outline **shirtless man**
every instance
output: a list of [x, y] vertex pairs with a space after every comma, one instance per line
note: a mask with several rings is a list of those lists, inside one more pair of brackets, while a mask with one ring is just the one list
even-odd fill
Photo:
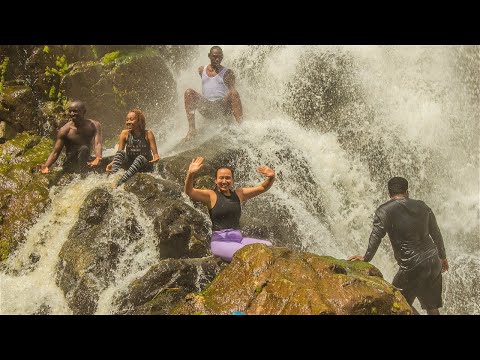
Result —
[[[64, 170], [67, 172], [85, 171], [89, 167], [93, 167], [97, 166], [102, 158], [102, 143], [101, 126], [99, 122], [85, 118], [86, 108], [84, 103], [80, 101], [73, 101], [70, 106], [68, 112], [70, 121], [66, 124], [58, 131], [56, 141], [53, 149], [47, 160], [44, 164], [38, 164], [39, 171], [45, 174], [49, 173], [49, 169], [57, 160], [64, 146], [66, 147], [66, 160], [63, 165]], [[93, 139], [94, 139], [95, 157], [94, 161], [89, 161]]]
[[243, 113], [242, 106], [239, 94], [235, 87], [235, 77], [232, 70], [220, 65], [223, 59], [223, 50], [218, 46], [213, 46], [210, 50], [208, 56], [211, 63], [205, 66], [200, 66], [198, 72], [202, 79], [202, 95], [192, 89], [187, 89], [184, 96], [189, 130], [184, 140], [190, 140], [196, 135], [195, 122], [195, 111], [197, 108], [203, 116], [210, 119], [220, 116], [231, 115], [232, 113], [238, 124], [242, 122]]

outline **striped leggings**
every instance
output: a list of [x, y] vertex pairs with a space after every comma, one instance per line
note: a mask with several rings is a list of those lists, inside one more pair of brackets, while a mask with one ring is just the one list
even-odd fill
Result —
[[[117, 185], [119, 186], [124, 183], [136, 173], [143, 171], [151, 171], [152, 167], [147, 159], [144, 155], [138, 155], [133, 161], [119, 181]], [[113, 159], [112, 170], [112, 174], [116, 173], [122, 168], [124, 164], [128, 165], [126, 152], [122, 150], [116, 153]]]

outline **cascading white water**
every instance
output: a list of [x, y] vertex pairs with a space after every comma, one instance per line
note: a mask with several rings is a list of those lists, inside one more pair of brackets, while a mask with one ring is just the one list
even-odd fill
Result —
[[[341, 257], [365, 252], [371, 227], [371, 221], [376, 207], [388, 199], [385, 183], [373, 177], [369, 169], [376, 164], [377, 153], [371, 151], [360, 155], [363, 145], [377, 142], [387, 157], [384, 178], [403, 175], [409, 179], [411, 196], [425, 201], [434, 211], [444, 237], [450, 269], [444, 276], [444, 314], [479, 314], [480, 285], [477, 279], [480, 266], [480, 217], [479, 154], [480, 119], [478, 103], [480, 99], [480, 46], [223, 46], [224, 58], [223, 65], [234, 69], [237, 75], [237, 88], [241, 94], [246, 120], [243, 125], [223, 133], [240, 148], [247, 150], [252, 167], [236, 168], [239, 174], [266, 163], [282, 173], [281, 178], [270, 191], [278, 202], [289, 207], [293, 222], [299, 225], [303, 244], [312, 252]], [[300, 83], [307, 88], [317, 82], [333, 82], [337, 80], [320, 71], [315, 78], [305, 76], [318, 58], [330, 56], [332, 68], [340, 67], [340, 60], [346, 57], [350, 60], [351, 83], [361, 89], [362, 103], [354, 101], [338, 110], [337, 125], [323, 133], [311, 126], [301, 126], [283, 111], [293, 85]], [[200, 92], [200, 80], [196, 71], [199, 65], [208, 64], [208, 46], [199, 47], [199, 59], [189, 69], [177, 74], [179, 103], [175, 116], [175, 127], [166, 129], [168, 142], [161, 148], [165, 153], [186, 134], [187, 124], [183, 108], [183, 92], [188, 86]], [[391, 280], [397, 268], [386, 236], [372, 263], [380, 268], [387, 280]], [[321, 108], [324, 94], [305, 91], [302, 95]], [[299, 163], [308, 168], [311, 176], [307, 183], [296, 173]], [[314, 216], [311, 204], [319, 202], [325, 207], [325, 216]], [[250, 181], [242, 185], [252, 185], [262, 180], [258, 174], [245, 175]], [[292, 154], [290, 163], [275, 154], [282, 149]], [[345, 141], [339, 141], [337, 135], [345, 134], [345, 127], [354, 133]], [[312, 187], [320, 193], [320, 198], [312, 197]], [[211, 128], [210, 135], [218, 134], [219, 128]]]
[[[103, 187], [109, 189], [113, 197], [114, 214], [112, 222], [122, 222], [134, 213], [136, 220], [144, 231], [141, 241], [130, 243], [117, 234], [115, 238], [120, 247], [125, 250], [118, 263], [113, 284], [100, 294], [97, 313], [102, 314], [110, 313], [113, 293], [129, 284], [131, 280], [143, 275], [148, 268], [158, 261], [158, 252], [154, 244], [154, 234], [152, 221], [145, 216], [135, 196], [119, 189], [111, 189], [112, 178], [108, 178], [104, 175], [90, 175], [84, 179], [77, 178], [67, 186], [53, 187], [50, 192], [51, 206], [28, 232], [26, 241], [15, 253], [10, 256], [4, 265], [5, 273], [0, 273], [1, 296], [0, 301], [0, 314], [34, 314], [38, 313], [57, 314], [71, 314], [63, 293], [56, 283], [56, 267], [58, 263], [60, 250], [68, 238], [68, 234], [77, 221], [80, 209], [89, 193], [95, 189]], [[115, 224], [111, 223], [111, 229], [115, 229]], [[99, 237], [98, 242], [105, 240]]]
[[[377, 206], [387, 200], [385, 184], [378, 180], [382, 170], [372, 173], [377, 163], [389, 168], [384, 178], [401, 174], [409, 179], [411, 196], [422, 199], [434, 210], [445, 241], [450, 270], [444, 277], [445, 285], [443, 314], [480, 314], [480, 286], [477, 279], [480, 267], [479, 226], [479, 155], [479, 116], [478, 107], [480, 56], [480, 47], [422, 46], [230, 46], [223, 46], [225, 66], [232, 67], [237, 75], [237, 87], [244, 107], [245, 123], [228, 128], [212, 125], [197, 116], [197, 128], [204, 128], [198, 142], [220, 134], [247, 154], [235, 164], [240, 186], [249, 186], [262, 182], [261, 176], [253, 169], [265, 164], [274, 168], [279, 175], [269, 194], [274, 204], [288, 208], [291, 222], [297, 224], [300, 240], [307, 251], [342, 258], [356, 254], [363, 254], [366, 248], [373, 214]], [[36, 313], [46, 306], [49, 313], [71, 313], [54, 279], [54, 270], [60, 249], [77, 218], [79, 208], [90, 190], [108, 184], [104, 176], [92, 175], [61, 189], [52, 189], [52, 206], [29, 231], [27, 241], [7, 262], [7, 274], [0, 274], [1, 288], [0, 313]], [[298, 99], [322, 108], [325, 94], [309, 91], [317, 83], [335, 81], [320, 70], [313, 78], [305, 75], [317, 66], [316, 59], [328, 56], [332, 69], [341, 66], [334, 61], [347, 57], [352, 84], [361, 89], [362, 103], [355, 100], [338, 108], [336, 122], [327, 130], [298, 121], [291, 96], [293, 87], [299, 84], [306, 88]], [[200, 92], [201, 83], [197, 66], [208, 64], [208, 46], [199, 46], [197, 59], [176, 74], [178, 97], [177, 109], [168, 120], [153, 124], [147, 116], [147, 124], [158, 136], [160, 157], [170, 156], [195, 145], [177, 145], [188, 131], [183, 105], [183, 93], [188, 86]], [[120, 190], [114, 192], [114, 199], [122, 204], [116, 211], [134, 212], [145, 231], [142, 251], [126, 250], [117, 269], [115, 284], [101, 293], [97, 313], [110, 313], [113, 293], [144, 273], [155, 260], [152, 227], [134, 201], [121, 202]], [[380, 269], [387, 280], [391, 280], [397, 268], [386, 237], [372, 262]], [[377, 141], [387, 160], [382, 163], [370, 146]], [[321, 113], [312, 113], [312, 124], [331, 121]], [[31, 253], [40, 254], [39, 261], [31, 265]]]

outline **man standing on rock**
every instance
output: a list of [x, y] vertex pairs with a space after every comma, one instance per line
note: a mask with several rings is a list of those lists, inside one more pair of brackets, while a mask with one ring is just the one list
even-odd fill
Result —
[[[430, 208], [422, 201], [409, 198], [408, 181], [401, 177], [393, 177], [388, 181], [389, 201], [383, 204], [376, 210], [368, 247], [364, 256], [351, 256], [348, 260], [352, 261], [359, 260], [370, 262], [375, 254], [383, 237], [388, 233], [393, 249], [395, 258], [400, 268], [391, 283], [399, 289], [409, 304], [412, 305], [417, 296], [422, 307], [430, 315], [439, 315], [439, 309], [442, 305], [442, 272], [447, 271], [449, 267], [444, 246], [443, 239], [434, 214]], [[419, 314], [413, 306], [414, 314]]]
[[[65, 144], [66, 152], [66, 159], [63, 165], [64, 172], [82, 172], [88, 169], [88, 167], [93, 167], [97, 166], [102, 158], [102, 142], [101, 125], [97, 121], [85, 118], [86, 108], [85, 104], [81, 101], [73, 101], [70, 106], [68, 112], [70, 121], [66, 124], [58, 131], [56, 141], [53, 149], [47, 160], [44, 164], [38, 164], [40, 172], [47, 174], [51, 165], [55, 163]], [[91, 152], [92, 143], [94, 143], [95, 153], [95, 159], [89, 162]]]

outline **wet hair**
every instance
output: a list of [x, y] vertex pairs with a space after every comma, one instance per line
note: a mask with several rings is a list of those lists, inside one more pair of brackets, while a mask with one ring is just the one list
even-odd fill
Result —
[[388, 189], [390, 196], [393, 196], [397, 194], [404, 194], [408, 189], [408, 182], [405, 178], [401, 177], [392, 177], [388, 182]]
[[234, 171], [231, 167], [225, 166], [220, 166], [222, 167], [218, 167], [215, 172], [215, 179], [216, 179], [218, 175], [218, 171], [222, 169], [226, 169], [230, 170], [232, 175], [232, 179], [234, 179]]
[[212, 50], [216, 49], [222, 52], [223, 55], [223, 51], [220, 46], [214, 46], [210, 48], [209, 53], [210, 55], [212, 52]]
[[145, 131], [146, 127], [145, 115], [144, 115], [143, 111], [137, 108], [133, 108], [135, 109], [129, 110], [127, 113], [127, 117], [129, 113], [135, 113], [138, 120], [139, 126], [142, 131]]

